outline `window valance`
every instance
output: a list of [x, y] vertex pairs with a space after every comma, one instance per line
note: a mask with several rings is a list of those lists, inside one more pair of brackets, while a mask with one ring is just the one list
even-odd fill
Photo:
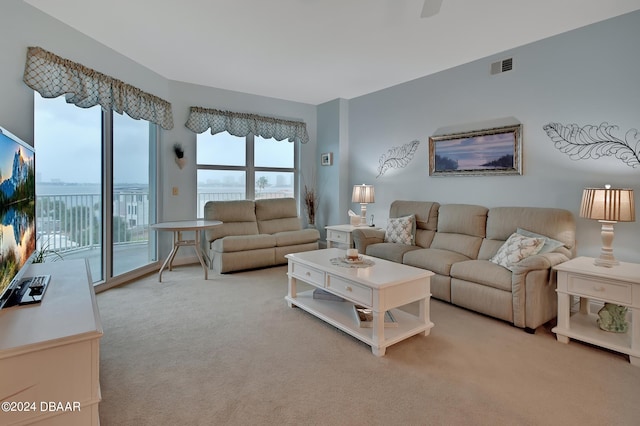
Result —
[[82, 65], [60, 57], [39, 47], [29, 47], [28, 50], [23, 79], [26, 85], [37, 91], [45, 98], [53, 98], [62, 95], [66, 95], [66, 101], [80, 107], [87, 108], [100, 104], [104, 110], [113, 110], [121, 114], [125, 112], [134, 119], [142, 119], [155, 123], [168, 130], [173, 128], [173, 120], [171, 104], [164, 100], [123, 82]]
[[185, 126], [196, 133], [202, 133], [211, 128], [211, 134], [215, 134], [226, 131], [232, 135], [242, 137], [252, 134], [268, 139], [273, 138], [279, 141], [287, 139], [294, 142], [307, 143], [309, 139], [305, 122], [285, 120], [251, 114], [240, 113], [195, 107], [191, 107], [189, 116]]

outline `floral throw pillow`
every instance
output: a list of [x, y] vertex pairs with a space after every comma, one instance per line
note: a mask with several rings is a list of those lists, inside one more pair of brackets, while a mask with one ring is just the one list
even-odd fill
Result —
[[412, 245], [413, 244], [415, 228], [415, 215], [408, 216], [397, 218], [390, 218], [389, 217], [384, 242], [396, 243], [408, 245]]
[[527, 237], [517, 233], [513, 233], [505, 242], [494, 256], [489, 260], [510, 270], [511, 270], [516, 263], [527, 257], [538, 253], [541, 249], [545, 242], [544, 238]]

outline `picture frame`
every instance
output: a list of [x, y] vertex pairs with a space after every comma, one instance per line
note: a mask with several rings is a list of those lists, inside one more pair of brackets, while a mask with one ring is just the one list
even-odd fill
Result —
[[522, 175], [522, 124], [514, 125], [468, 132], [429, 137], [429, 176], [476, 176], [499, 175]]
[[331, 166], [333, 162], [333, 156], [331, 152], [327, 152], [329, 153], [322, 153], [321, 156], [321, 165], [324, 166]]

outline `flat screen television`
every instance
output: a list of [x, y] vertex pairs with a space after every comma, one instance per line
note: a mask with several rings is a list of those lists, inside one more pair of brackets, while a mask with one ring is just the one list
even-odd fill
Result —
[[35, 188], [35, 149], [4, 128], [0, 127], [0, 309], [11, 304], [14, 294], [19, 289], [25, 271], [33, 259], [36, 249]]

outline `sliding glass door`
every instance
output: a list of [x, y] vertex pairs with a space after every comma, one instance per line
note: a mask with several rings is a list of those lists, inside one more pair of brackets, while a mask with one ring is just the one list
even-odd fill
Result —
[[38, 248], [47, 251], [50, 257], [67, 259], [84, 258], [88, 260], [94, 283], [110, 283], [115, 279], [157, 261], [155, 239], [149, 234], [149, 224], [155, 222], [156, 190], [155, 186], [157, 130], [155, 125], [143, 120], [134, 120], [127, 116], [102, 111], [99, 106], [84, 109], [66, 103], [64, 97], [45, 99], [35, 92], [34, 117], [36, 160], [36, 196]]

